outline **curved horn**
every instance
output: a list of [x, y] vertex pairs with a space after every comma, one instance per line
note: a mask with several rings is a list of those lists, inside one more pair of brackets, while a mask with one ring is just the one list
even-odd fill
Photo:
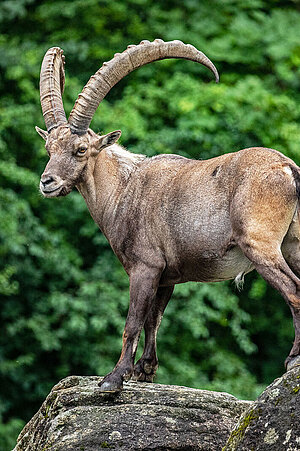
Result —
[[65, 77], [64, 70], [64, 61], [63, 50], [57, 47], [53, 47], [48, 50], [45, 55], [42, 63], [40, 75], [40, 98], [44, 119], [48, 133], [54, 128], [67, 122], [62, 100], [62, 96], [64, 88]]
[[123, 53], [116, 53], [114, 57], [109, 62], [103, 63], [102, 67], [91, 77], [79, 95], [71, 112], [68, 121], [72, 131], [81, 134], [85, 133], [99, 104], [104, 98], [113, 86], [124, 77], [137, 68], [154, 61], [169, 58], [181, 58], [191, 60], [202, 64], [209, 68], [214, 74], [217, 82], [219, 81], [219, 76], [217, 70], [214, 65], [205, 55], [190, 44], [187, 45], [177, 40], [165, 42], [160, 39], [157, 39], [152, 42], [145, 40], [138, 45], [129, 45]]

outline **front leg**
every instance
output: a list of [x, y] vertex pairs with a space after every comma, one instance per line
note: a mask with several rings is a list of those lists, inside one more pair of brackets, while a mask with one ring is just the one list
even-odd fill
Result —
[[145, 323], [144, 325], [145, 335], [145, 344], [143, 354], [134, 367], [133, 379], [138, 381], [153, 382], [154, 377], [158, 366], [158, 361], [156, 351], [156, 339], [158, 328], [159, 328], [164, 311], [170, 299], [174, 289], [174, 285], [169, 287], [159, 287], [157, 291], [156, 296], [153, 302]]
[[144, 265], [140, 265], [131, 272], [130, 277], [130, 303], [123, 336], [123, 343], [121, 355], [118, 362], [112, 372], [107, 375], [99, 384], [102, 391], [107, 392], [113, 392], [120, 391], [123, 387], [123, 380], [129, 380], [133, 372], [134, 360], [140, 335], [148, 314], [150, 310], [157, 291], [159, 281], [163, 268], [150, 268]]

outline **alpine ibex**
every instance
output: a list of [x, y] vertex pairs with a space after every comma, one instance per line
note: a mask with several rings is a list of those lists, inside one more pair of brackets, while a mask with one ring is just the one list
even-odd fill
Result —
[[[152, 381], [158, 365], [156, 350], [156, 335], [164, 311], [176, 284], [188, 281], [208, 282], [234, 279], [238, 282], [254, 268], [274, 287], [281, 293], [291, 309], [295, 330], [295, 341], [286, 362], [287, 369], [300, 362], [300, 237], [299, 218], [300, 172], [294, 162], [275, 150], [255, 147], [203, 161], [193, 160], [174, 155], [162, 155], [150, 158], [130, 153], [116, 143], [122, 132], [115, 131], [101, 137], [88, 127], [99, 104], [114, 85], [133, 70], [150, 62], [166, 58], [183, 58], [203, 64], [211, 70], [218, 82], [218, 73], [212, 62], [200, 51], [179, 41], [165, 42], [157, 39], [153, 42], [143, 41], [138, 46], [130, 46], [101, 67], [90, 79], [79, 95], [67, 121], [62, 100], [64, 85], [64, 59], [60, 48], [55, 47], [48, 50], [41, 66], [40, 88], [41, 104], [47, 131], [36, 128], [43, 139], [50, 159], [41, 178], [40, 189], [45, 197], [66, 196], [75, 186], [82, 195], [93, 218], [107, 238], [113, 250], [123, 265], [130, 278], [130, 304], [124, 332], [121, 356], [113, 371], [105, 377], [100, 386], [103, 391], [118, 391], [130, 377], [143, 381]], [[134, 366], [134, 360], [140, 334], [143, 327], [145, 331], [145, 345], [143, 355]]]

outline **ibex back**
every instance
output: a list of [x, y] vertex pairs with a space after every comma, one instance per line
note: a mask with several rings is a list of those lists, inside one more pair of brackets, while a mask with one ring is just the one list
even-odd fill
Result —
[[[275, 150], [263, 148], [249, 148], [205, 161], [192, 160], [174, 155], [162, 155], [151, 158], [133, 154], [116, 144], [121, 132], [116, 131], [101, 137], [88, 128], [97, 106], [114, 84], [137, 67], [159, 59], [170, 58], [186, 58], [205, 65], [218, 77], [217, 70], [207, 57], [190, 45], [177, 41], [166, 43], [160, 40], [142, 42], [136, 46], [129, 46], [125, 52], [118, 54], [93, 75], [78, 98], [67, 121], [62, 102], [64, 75], [62, 50], [53, 47], [46, 54], [42, 64], [40, 87], [42, 108], [47, 130], [36, 129], [44, 139], [50, 159], [41, 178], [40, 188], [45, 198], [67, 195], [75, 186], [83, 196], [93, 218], [107, 238], [113, 250], [123, 265], [130, 278], [130, 304], [123, 337], [123, 346], [120, 358], [113, 371], [100, 384], [102, 391], [118, 391], [131, 376], [140, 381], [152, 381], [158, 366], [156, 351], [156, 335], [163, 313], [170, 298], [175, 284], [190, 281], [206, 282], [233, 279], [240, 283], [246, 273], [255, 268], [267, 282], [280, 292], [290, 307], [295, 325], [295, 341], [286, 362], [288, 368], [299, 363], [300, 345], [300, 235], [298, 209], [300, 186], [299, 169], [294, 162]], [[140, 334], [143, 327], [145, 331], [145, 345], [143, 355], [134, 366], [134, 360]]]

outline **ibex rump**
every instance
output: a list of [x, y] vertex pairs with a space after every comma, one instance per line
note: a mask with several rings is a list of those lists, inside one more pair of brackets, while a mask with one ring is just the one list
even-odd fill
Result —
[[[115, 83], [137, 67], [158, 59], [173, 57], [185, 58], [205, 64], [218, 77], [215, 67], [207, 57], [193, 47], [177, 41], [165, 43], [160, 40], [144, 41], [138, 46], [131, 46], [102, 67], [89, 81], [78, 98], [68, 120], [65, 115], [62, 102], [64, 75], [62, 51], [58, 48], [52, 48], [46, 53], [41, 70], [41, 103], [47, 131], [37, 128], [38, 133], [44, 138], [50, 159], [41, 178], [40, 188], [45, 198], [66, 195], [76, 186], [83, 196], [93, 218], [107, 238], [113, 250], [123, 265], [130, 278], [130, 304], [124, 332], [122, 353], [114, 370], [100, 384], [102, 391], [118, 391], [132, 375], [139, 381], [152, 381], [158, 365], [156, 353], [156, 335], [165, 308], [172, 294], [175, 284], [187, 281], [217, 281], [233, 279], [240, 283], [246, 273], [255, 268], [266, 280], [282, 294], [292, 311], [295, 329], [295, 342], [285, 363], [289, 367], [299, 363], [300, 343], [300, 235], [298, 211], [300, 188], [299, 169], [293, 161], [273, 149], [251, 148], [204, 161], [191, 160], [175, 155], [162, 155], [150, 158], [130, 153], [115, 143], [122, 132], [116, 131], [100, 137], [89, 128], [92, 117], [100, 102]], [[145, 345], [143, 355], [134, 366], [134, 359], [140, 334], [143, 327], [145, 331]]]

